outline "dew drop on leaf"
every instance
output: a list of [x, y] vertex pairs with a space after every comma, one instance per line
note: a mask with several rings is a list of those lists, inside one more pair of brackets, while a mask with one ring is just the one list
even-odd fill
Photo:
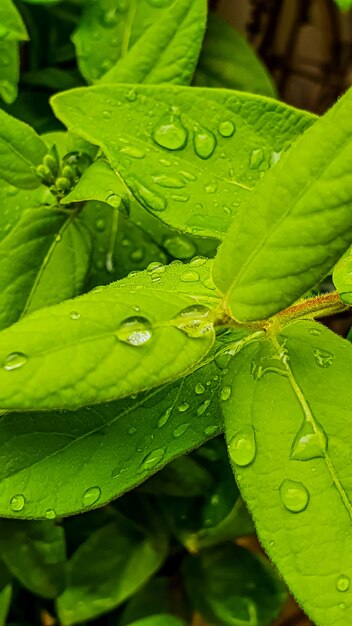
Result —
[[178, 410], [181, 412], [185, 412], [189, 408], [189, 404], [186, 402], [184, 402], [179, 405]]
[[151, 339], [152, 335], [152, 329], [151, 324], [148, 319], [141, 316], [133, 316], [122, 321], [115, 334], [117, 339], [132, 346], [138, 347], [143, 345]]
[[113, 8], [102, 13], [100, 20], [102, 26], [108, 28], [113, 28], [118, 22], [119, 17], [116, 13], [116, 10], [117, 9]]
[[6, 371], [10, 371], [15, 370], [20, 368], [27, 362], [28, 358], [24, 353], [20, 352], [13, 352], [8, 355], [5, 360], [3, 367]]
[[128, 432], [129, 435], [132, 435], [136, 433], [137, 431], [137, 429], [136, 428], [132, 426], [132, 427], [129, 428], [127, 432]]
[[200, 278], [199, 273], [193, 270], [187, 270], [183, 272], [180, 277], [181, 281], [186, 282], [197, 282]]
[[197, 395], [201, 395], [205, 392], [205, 388], [203, 384], [201, 383], [197, 383], [195, 386], [195, 392]]
[[185, 187], [185, 183], [180, 179], [174, 176], [162, 175], [157, 175], [153, 176], [153, 181], [160, 186], [165, 188], [169, 188], [180, 189]]
[[70, 317], [72, 320], [76, 320], [80, 319], [80, 313], [77, 311], [71, 311], [70, 313]]
[[260, 166], [264, 159], [264, 155], [262, 149], [260, 148], [252, 151], [250, 158], [250, 168], [252, 169], [256, 169]]
[[220, 370], [222, 370], [226, 368], [231, 358], [231, 355], [227, 353], [224, 353], [216, 355], [215, 359], [215, 363]]
[[122, 14], [126, 13], [128, 11], [129, 5], [129, 0], [116, 0], [116, 9]]
[[197, 409], [196, 413], [197, 417], [201, 417], [205, 412], [208, 408], [211, 402], [211, 400], [209, 399], [205, 401], [197, 408]]
[[98, 486], [94, 486], [89, 488], [84, 492], [82, 500], [84, 506], [90, 506], [96, 503], [99, 499], [101, 495], [101, 491], [99, 487]]
[[204, 431], [204, 435], [207, 437], [210, 437], [217, 433], [218, 427], [215, 425], [213, 425], [211, 426], [206, 427]]
[[336, 589], [341, 592], [347, 592], [350, 587], [350, 579], [347, 575], [342, 575], [337, 578], [336, 583]]
[[193, 134], [193, 145], [195, 153], [197, 156], [204, 160], [210, 158], [214, 151], [216, 147], [216, 139], [213, 133], [206, 129], [197, 127]]
[[125, 96], [128, 101], [132, 102], [136, 101], [137, 97], [137, 95], [135, 89], [131, 88]]
[[327, 368], [331, 366], [333, 361], [333, 354], [328, 351], [320, 349], [313, 349], [314, 360], [318, 366], [323, 368]]
[[207, 260], [205, 257], [200, 256], [196, 256], [192, 258], [190, 262], [190, 266], [195, 267], [199, 267], [204, 266]]
[[189, 426], [188, 422], [184, 424], [181, 424], [176, 427], [173, 431], [173, 435], [176, 439], [177, 438], [181, 436], [188, 430]]
[[222, 388], [220, 393], [220, 397], [222, 401], [226, 401], [230, 398], [231, 392], [232, 391], [230, 386], [227, 385]]
[[219, 124], [218, 129], [219, 134], [223, 137], [228, 138], [234, 135], [236, 129], [235, 125], [232, 121], [228, 120], [225, 120]]
[[165, 450], [162, 448], [157, 448], [149, 453], [142, 461], [140, 467], [140, 471], [151, 469], [158, 465], [159, 463], [163, 458], [165, 454]]
[[287, 510], [293, 513], [298, 513], [304, 511], [307, 507], [309, 500], [310, 495], [307, 489], [301, 482], [285, 479], [282, 483], [280, 487], [280, 496], [283, 504]]
[[252, 426], [248, 425], [231, 438], [228, 445], [229, 454], [233, 462], [237, 465], [243, 467], [250, 465], [254, 460], [256, 453], [256, 446], [254, 430]]
[[181, 311], [178, 317], [173, 320], [173, 324], [180, 330], [192, 338], [201, 338], [213, 332], [213, 323], [208, 319], [209, 309], [203, 305], [192, 305], [187, 307]]
[[166, 238], [163, 243], [164, 246], [170, 255], [177, 258], [182, 259], [187, 259], [191, 258], [194, 254], [196, 250], [195, 246], [192, 240], [182, 235], [177, 235]]
[[291, 460], [308, 461], [317, 458], [323, 458], [327, 449], [328, 440], [325, 432], [319, 424], [315, 429], [312, 424], [304, 420], [302, 425], [293, 442], [290, 457]]
[[21, 494], [16, 494], [11, 498], [10, 502], [10, 506], [11, 510], [15, 512], [19, 512], [23, 510], [25, 503], [25, 499], [23, 495]]
[[135, 159], [143, 159], [146, 155], [145, 151], [135, 146], [125, 146], [120, 149], [121, 153], [131, 157]]
[[204, 189], [206, 193], [211, 194], [217, 193], [216, 192], [218, 188], [216, 183], [214, 183], [212, 184], [206, 185]]
[[190, 196], [186, 194], [172, 194], [171, 197], [175, 202], [186, 202], [189, 200]]
[[53, 509], [50, 508], [45, 511], [45, 515], [46, 519], [51, 520], [55, 519], [56, 517], [56, 513], [54, 509]]
[[144, 207], [153, 211], [161, 212], [165, 210], [167, 206], [167, 202], [166, 199], [153, 191], [147, 188], [146, 186], [135, 179], [130, 179], [130, 187], [133, 193], [136, 198]]
[[172, 404], [171, 406], [166, 409], [159, 419], [157, 425], [159, 428], [163, 427], [167, 423], [173, 408]]
[[162, 147], [172, 151], [184, 148], [187, 142], [188, 136], [188, 132], [182, 122], [181, 118], [176, 113], [172, 113], [165, 115], [155, 128], [152, 136], [155, 143]]
[[102, 218], [98, 218], [95, 222], [95, 224], [96, 230], [100, 231], [104, 231], [104, 230], [106, 226], [106, 220]]

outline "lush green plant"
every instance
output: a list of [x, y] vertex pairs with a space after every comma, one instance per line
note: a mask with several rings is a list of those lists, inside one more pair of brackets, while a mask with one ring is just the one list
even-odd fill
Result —
[[[64, 626], [93, 620], [119, 626], [182, 626], [198, 611], [210, 626], [269, 626], [287, 599], [286, 587], [268, 560], [232, 542], [256, 531], [264, 548], [292, 592], [318, 626], [350, 625], [352, 583], [351, 386], [352, 346], [316, 320], [346, 310], [352, 304], [352, 92], [348, 92], [321, 119], [277, 101], [270, 78], [240, 35], [207, 10], [205, 0], [4, 0], [0, 8], [0, 623], [5, 624], [13, 595], [9, 623], [31, 623], [41, 611], [55, 613]], [[29, 38], [17, 101], [18, 43]]]

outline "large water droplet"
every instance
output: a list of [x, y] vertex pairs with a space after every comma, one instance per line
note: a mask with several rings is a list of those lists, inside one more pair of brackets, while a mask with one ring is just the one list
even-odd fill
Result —
[[350, 579], [347, 575], [342, 575], [337, 578], [336, 583], [336, 589], [341, 592], [345, 592], [349, 590], [350, 586]]
[[259, 148], [254, 150], [253, 150], [250, 157], [250, 168], [252, 169], [256, 169], [260, 166], [264, 159], [263, 149]]
[[21, 512], [24, 507], [25, 503], [25, 499], [23, 495], [21, 494], [16, 494], [11, 498], [10, 503], [10, 507], [12, 511], [17, 512]]
[[132, 346], [138, 347], [143, 345], [151, 339], [152, 335], [152, 326], [148, 319], [140, 316], [134, 316], [126, 319], [121, 323], [115, 334], [118, 339]]
[[216, 145], [216, 139], [213, 133], [207, 129], [201, 128], [197, 128], [193, 134], [193, 144], [195, 153], [202, 159], [208, 159], [213, 153], [215, 149]]
[[333, 354], [330, 352], [325, 350], [319, 349], [313, 349], [314, 358], [316, 363], [319, 367], [326, 368], [330, 367], [332, 365], [333, 359]]
[[190, 337], [193, 338], [200, 338], [213, 333], [213, 323], [208, 319], [209, 309], [203, 305], [192, 305], [187, 307], [181, 311], [178, 317], [173, 320], [173, 324], [179, 329]]
[[152, 469], [158, 465], [161, 461], [163, 458], [165, 454], [165, 450], [161, 448], [157, 448], [146, 455], [146, 456], [142, 461], [140, 467], [141, 471], [145, 470]]
[[181, 259], [188, 259], [195, 255], [194, 254], [196, 250], [195, 246], [192, 240], [186, 236], [182, 235], [176, 235], [171, 237], [167, 237], [164, 241], [163, 244], [167, 251], [174, 257]]
[[182, 402], [179, 406], [178, 409], [180, 412], [184, 412], [188, 410], [189, 406], [190, 405], [186, 402]]
[[187, 270], [183, 272], [180, 277], [181, 281], [186, 282], [197, 282], [200, 278], [199, 273], [193, 270]]
[[89, 488], [84, 492], [82, 500], [83, 504], [83, 506], [90, 506], [96, 503], [99, 499], [101, 495], [101, 491], [99, 487], [98, 486], [94, 486]]
[[168, 421], [173, 408], [172, 404], [171, 406], [166, 409], [159, 419], [157, 424], [159, 428], [163, 427]]
[[234, 123], [233, 122], [229, 120], [224, 120], [226, 121], [221, 122], [218, 127], [218, 131], [221, 136], [227, 138], [232, 137], [235, 132], [236, 128]]
[[226, 401], [230, 398], [232, 389], [231, 388], [229, 385], [227, 385], [222, 388], [220, 393], [220, 397], [222, 401]]
[[173, 112], [169, 114], [165, 115], [154, 130], [153, 135], [154, 141], [160, 146], [169, 150], [179, 150], [185, 147], [188, 137], [188, 132], [179, 116]]
[[327, 449], [328, 440], [326, 434], [322, 428], [318, 425], [314, 428], [312, 424], [304, 420], [302, 425], [293, 442], [290, 458], [294, 460], [307, 461], [316, 458], [323, 458]]
[[250, 424], [234, 435], [229, 442], [228, 448], [231, 459], [236, 465], [243, 467], [250, 465], [254, 460], [256, 453], [256, 446], [254, 429]]
[[181, 424], [176, 427], [173, 431], [173, 435], [176, 439], [177, 438], [181, 436], [188, 430], [189, 426], [189, 424], [185, 423], [186, 424]]
[[153, 181], [160, 186], [166, 188], [173, 188], [178, 189], [183, 188], [185, 187], [185, 183], [181, 180], [178, 178], [174, 176], [163, 175], [159, 175], [157, 176], [153, 176]]
[[280, 493], [281, 499], [286, 509], [293, 513], [298, 513], [304, 511], [307, 507], [309, 500], [310, 495], [306, 487], [300, 482], [287, 479], [282, 482], [280, 489]]
[[50, 508], [45, 511], [45, 515], [46, 519], [52, 520], [56, 518], [56, 513], [54, 509], [53, 509]]
[[21, 368], [21, 367], [27, 362], [28, 358], [24, 353], [20, 352], [13, 352], [8, 355], [5, 360], [3, 367], [6, 371], [10, 371]]
[[203, 384], [201, 383], [197, 383], [195, 386], [195, 392], [197, 395], [201, 395], [205, 392], [205, 388]]
[[165, 198], [157, 194], [135, 179], [130, 179], [129, 183], [132, 191], [137, 200], [146, 208], [151, 210], [160, 212], [165, 210], [167, 206], [167, 202]]
[[211, 399], [207, 399], [209, 400], [206, 400], [197, 408], [196, 413], [197, 417], [200, 417], [205, 413], [209, 406], [211, 402]]

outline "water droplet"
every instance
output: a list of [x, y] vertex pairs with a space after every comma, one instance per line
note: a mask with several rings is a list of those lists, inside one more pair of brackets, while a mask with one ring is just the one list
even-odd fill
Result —
[[129, 0], [116, 0], [115, 3], [116, 4], [116, 8], [121, 14], [125, 14], [128, 11], [129, 7]]
[[345, 592], [349, 590], [350, 586], [350, 579], [347, 575], [342, 575], [337, 578], [336, 583], [336, 589], [341, 592]]
[[200, 278], [198, 272], [191, 270], [187, 270], [183, 272], [180, 277], [181, 281], [186, 282], [197, 282]]
[[318, 328], [312, 328], [314, 329], [310, 329], [309, 332], [312, 336], [317, 336], [321, 335], [322, 331]]
[[226, 401], [230, 398], [231, 392], [232, 390], [230, 386], [227, 385], [222, 388], [220, 393], [220, 397], [222, 401]]
[[216, 183], [212, 183], [205, 186], [205, 188], [204, 188], [206, 193], [211, 194], [216, 193], [218, 187]]
[[206, 437], [210, 437], [217, 433], [218, 429], [218, 426], [214, 425], [205, 427], [204, 434]]
[[287, 510], [294, 513], [298, 513], [304, 511], [307, 507], [309, 500], [310, 495], [306, 487], [301, 483], [297, 481], [287, 479], [283, 481], [280, 487], [280, 493], [281, 499], [283, 503]]
[[221, 136], [227, 138], [232, 137], [234, 134], [236, 129], [235, 125], [232, 121], [228, 120], [221, 122], [218, 127], [218, 131]]
[[60, 233], [55, 236], [55, 240], [56, 242], [60, 242], [62, 240], [62, 236]]
[[70, 317], [72, 320], [76, 320], [80, 319], [80, 313], [76, 311], [71, 311], [70, 313]]
[[145, 255], [145, 254], [143, 250], [144, 249], [138, 248], [134, 250], [133, 250], [130, 255], [131, 260], [135, 262], [139, 262], [142, 261]]
[[186, 171], [180, 171], [179, 173], [188, 181], [195, 181], [197, 180], [197, 176], [194, 174], [190, 172]]
[[111, 117], [111, 111], [109, 110], [104, 110], [102, 114], [103, 118], [106, 119], [110, 119]]
[[197, 395], [201, 395], [205, 392], [205, 388], [203, 384], [201, 383], [197, 383], [195, 386], [195, 392]]
[[113, 28], [118, 22], [119, 17], [116, 13], [116, 8], [114, 8], [107, 11], [103, 12], [101, 16], [100, 21], [102, 25], [103, 26], [107, 28]]
[[21, 368], [26, 362], [27, 362], [28, 358], [24, 353], [20, 352], [13, 352], [8, 355], [5, 360], [3, 367], [6, 371], [10, 371]]
[[346, 604], [344, 603], [340, 603], [339, 606], [340, 609], [343, 610], [346, 608]]
[[171, 237], [167, 237], [164, 241], [163, 244], [167, 251], [174, 257], [181, 259], [187, 259], [191, 258], [194, 254], [196, 250], [195, 246], [192, 240], [186, 236], [182, 235], [176, 235]]
[[205, 265], [207, 261], [208, 260], [204, 257], [200, 256], [196, 256], [192, 258], [190, 262], [190, 266], [195, 267], [201, 267]]
[[99, 487], [98, 486], [94, 486], [89, 488], [84, 492], [82, 500], [83, 506], [90, 506], [96, 503], [99, 499], [101, 495], [101, 491]]
[[208, 276], [210, 277], [205, 278], [202, 284], [204, 284], [202, 285], [208, 289], [213, 290], [217, 289], [216, 288], [215, 285], [213, 281], [212, 277]]
[[169, 418], [173, 408], [172, 404], [171, 406], [166, 409], [166, 410], [161, 416], [158, 421], [158, 424], [157, 424], [159, 428], [163, 427], [167, 422]]
[[133, 427], [128, 428], [128, 431], [127, 431], [129, 435], [132, 435], [136, 433], [137, 431], [137, 429], [136, 428], [132, 426]]
[[193, 144], [195, 153], [202, 159], [208, 159], [213, 153], [215, 149], [216, 145], [216, 139], [213, 133], [206, 129], [198, 127], [193, 134]]
[[174, 325], [183, 332], [192, 338], [200, 338], [213, 333], [214, 328], [212, 322], [208, 319], [209, 309], [203, 305], [192, 305], [182, 310], [177, 318], [173, 320]]
[[230, 359], [231, 359], [231, 355], [227, 353], [224, 353], [216, 355], [215, 359], [215, 363], [220, 370], [222, 370], [226, 368], [229, 363]]
[[56, 517], [56, 513], [54, 509], [50, 509], [50, 508], [45, 511], [45, 515], [46, 519], [51, 520], [55, 519]]
[[196, 413], [197, 417], [200, 417], [205, 413], [211, 402], [211, 399], [207, 399], [209, 400], [204, 401], [197, 409]]
[[252, 426], [248, 425], [232, 437], [229, 443], [228, 448], [230, 457], [235, 464], [244, 467], [250, 465], [254, 460], [256, 453], [255, 433]]
[[131, 88], [125, 96], [128, 101], [132, 102], [136, 101], [137, 97], [137, 95], [135, 89]]
[[164, 116], [155, 129], [154, 128], [153, 137], [154, 141], [160, 146], [169, 150], [179, 150], [185, 147], [188, 137], [188, 132], [177, 114], [172, 113]]
[[143, 345], [151, 339], [152, 335], [152, 328], [148, 319], [140, 316], [126, 318], [121, 324], [115, 334], [118, 339], [132, 346], [138, 347]]
[[152, 469], [158, 465], [161, 461], [163, 458], [165, 454], [165, 450], [161, 448], [157, 448], [146, 455], [146, 456], [141, 463], [140, 467], [141, 471], [145, 470]]
[[[118, 208], [121, 203], [121, 208], [126, 206], [121, 202], [121, 197], [114, 193], [112, 193], [107, 196], [106, 201], [108, 204], [114, 208]], [[105, 223], [103, 228], [97, 229], [102, 231], [105, 227]], [[101, 218], [101, 222], [105, 221], [105, 220]]]
[[293, 441], [290, 459], [302, 461], [307, 461], [316, 458], [323, 458], [327, 449], [328, 442], [326, 434], [320, 425], [316, 425], [314, 429], [312, 424], [304, 420], [298, 433]]
[[172, 194], [171, 197], [175, 202], [186, 202], [189, 200], [190, 196], [186, 194]]
[[250, 158], [250, 168], [252, 169], [256, 169], [260, 166], [263, 161], [264, 157], [263, 150], [260, 148], [252, 151]]
[[151, 210], [160, 212], [165, 210], [167, 206], [167, 202], [165, 198], [164, 198], [147, 188], [147, 187], [136, 180], [130, 179], [129, 183], [132, 191], [137, 200], [146, 208]]
[[173, 188], [177, 189], [185, 187], [185, 183], [177, 177], [165, 175], [159, 175], [157, 176], [153, 176], [153, 181], [160, 186], [166, 188]]
[[173, 431], [173, 435], [176, 439], [177, 438], [181, 436], [188, 430], [189, 426], [189, 424], [179, 424]]
[[328, 351], [320, 349], [313, 349], [314, 359], [318, 366], [323, 368], [327, 368], [331, 366], [333, 361], [333, 354]]
[[179, 405], [178, 409], [180, 412], [184, 412], [188, 410], [189, 406], [190, 405], [186, 402], [184, 402]]
[[15, 512], [19, 512], [23, 510], [25, 503], [25, 499], [23, 495], [21, 494], [16, 494], [11, 498], [10, 502], [10, 506], [11, 510]]
[[136, 159], [143, 159], [146, 155], [145, 151], [135, 146], [125, 146], [119, 150], [121, 153]]
[[106, 226], [106, 220], [102, 218], [98, 218], [95, 222], [95, 226], [98, 231], [104, 231], [104, 230]]

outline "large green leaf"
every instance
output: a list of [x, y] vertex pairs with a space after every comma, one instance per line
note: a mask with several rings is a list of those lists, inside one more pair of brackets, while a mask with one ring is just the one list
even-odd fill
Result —
[[8, 614], [10, 607], [12, 596], [12, 578], [10, 573], [3, 561], [0, 561], [0, 626], [5, 626], [7, 619]]
[[351, 477], [351, 421], [352, 389], [349, 381], [352, 364], [352, 345], [313, 321], [297, 321], [284, 328], [278, 336], [248, 345], [231, 362], [224, 381], [223, 408], [229, 452], [238, 484], [255, 521], [260, 540], [302, 606], [317, 626], [341, 626], [350, 623], [352, 612], [351, 589], [352, 572], [351, 555], [352, 486]]
[[308, 114], [271, 100], [227, 90], [142, 86], [129, 87], [106, 85], [67, 91], [54, 97], [52, 102], [56, 115], [72, 130], [94, 144], [99, 145], [141, 205], [167, 224], [182, 231], [221, 238], [243, 202], [260, 178], [279, 157], [281, 152], [316, 119]]
[[25, 26], [21, 17], [12, 0], [2, 0], [0, 8], [0, 33], [1, 39], [6, 41], [13, 40], [17, 41], [21, 40], [25, 40], [28, 38]]
[[209, 626], [269, 626], [279, 613], [287, 598], [287, 594], [284, 586], [274, 571], [264, 559], [238, 546], [229, 543], [221, 546], [203, 551], [198, 555], [187, 558], [184, 565], [185, 579], [190, 601], [195, 609], [200, 612]]
[[272, 79], [250, 46], [241, 34], [218, 15], [211, 13], [208, 18], [207, 29], [199, 61], [193, 82], [195, 86], [226, 88], [260, 94], [271, 97], [275, 97], [276, 93]]
[[82, 73], [88, 81], [93, 82], [102, 77], [105, 82], [133, 83], [146, 82], [155, 84], [165, 82], [186, 83], [191, 80], [198, 56], [205, 27], [207, 8], [205, 0], [130, 0], [119, 4], [114, 0], [101, 0], [94, 2], [90, 0], [87, 4], [82, 21], [73, 37], [76, 46], [79, 64]]
[[285, 308], [324, 278], [327, 273], [352, 241], [352, 119], [351, 115], [352, 95], [351, 89], [336, 105], [302, 136], [257, 186], [237, 220], [233, 222], [221, 247], [214, 265], [214, 278], [217, 285], [226, 295], [226, 305], [235, 319], [243, 321], [262, 320]]
[[200, 274], [191, 268], [190, 280], [182, 273], [179, 280], [166, 279], [168, 273], [163, 266], [164, 279], [158, 287], [152, 277], [143, 285], [134, 286], [134, 282], [118, 283], [97, 289], [74, 300], [68, 300], [56, 306], [40, 309], [0, 333], [0, 388], [0, 407], [4, 409], [31, 409], [76, 408], [124, 397], [177, 378], [193, 369], [209, 350], [213, 343], [215, 334], [209, 308], [202, 302], [212, 300], [214, 296], [203, 293], [210, 291], [198, 278]]
[[[84, 408], [78, 411], [48, 412], [41, 411], [27, 414], [10, 413], [0, 417], [0, 477], [2, 488], [0, 515], [24, 518], [39, 518], [69, 515], [94, 506], [100, 506], [136, 486], [174, 459], [196, 447], [223, 430], [218, 399], [221, 383], [224, 352], [231, 351], [239, 338], [231, 334], [226, 340], [218, 340], [206, 362], [193, 372], [157, 390], [107, 404]], [[11, 502], [15, 494], [23, 496], [22, 506], [12, 510]]]
[[18, 42], [26, 40], [28, 38], [25, 26], [19, 13], [11, 0], [2, 0], [0, 8], [0, 96], [6, 103], [10, 104], [16, 99], [17, 93], [17, 84], [19, 76], [19, 61]]
[[25, 189], [32, 189], [39, 186], [41, 183], [35, 172], [35, 167], [40, 164], [47, 151], [45, 144], [31, 127], [0, 110], [0, 178], [17, 187]]
[[66, 588], [57, 601], [57, 605], [60, 622], [65, 626], [85, 621], [110, 611], [119, 605], [139, 589], [154, 573], [161, 565], [166, 555], [166, 540], [162, 535], [149, 536], [147, 532], [136, 525], [122, 515], [116, 512], [116, 520], [96, 531], [75, 552], [68, 563], [68, 580]]
[[15, 322], [24, 315], [39, 308], [60, 302], [81, 293], [89, 268], [91, 253], [91, 244], [90, 233], [74, 211], [67, 213], [52, 207], [44, 207], [25, 210], [11, 232], [0, 244], [0, 329], [4, 328]]
[[[13, 575], [31, 592], [47, 598], [54, 598], [62, 592], [65, 582], [65, 564], [66, 556], [64, 530], [48, 521], [43, 522], [8, 520], [2, 519], [0, 523], [0, 555]], [[19, 493], [12, 501], [13, 511], [21, 507], [21, 497]]]

